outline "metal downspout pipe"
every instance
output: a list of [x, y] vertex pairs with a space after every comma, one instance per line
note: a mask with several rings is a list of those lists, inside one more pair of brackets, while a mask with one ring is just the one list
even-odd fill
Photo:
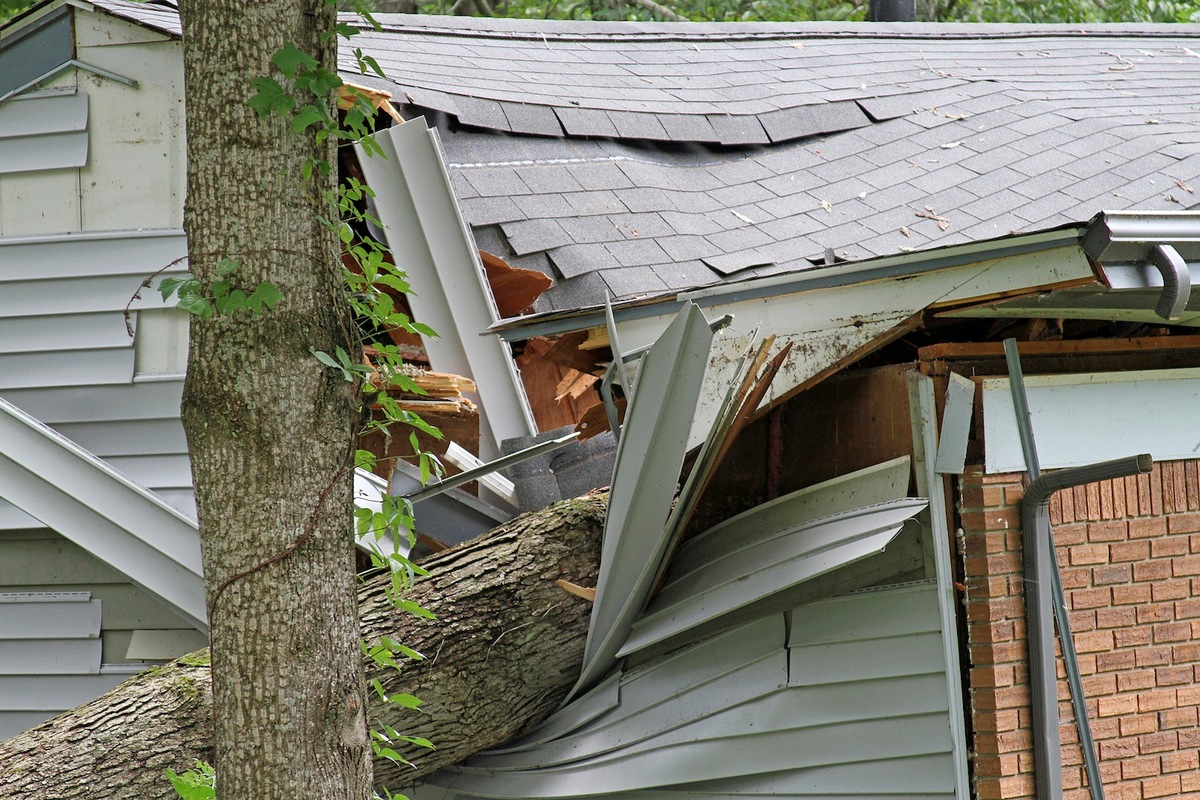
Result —
[[1153, 463], [1148, 453], [1040, 475], [1026, 488], [1022, 502], [1022, 533], [1024, 545], [1025, 595], [1029, 649], [1029, 665], [1034, 734], [1035, 778], [1038, 800], [1055, 800], [1062, 797], [1062, 773], [1057, 684], [1052, 616], [1058, 615], [1060, 638], [1092, 798], [1103, 799], [1103, 790], [1085, 705], [1084, 696], [1051, 533], [1048, 509], [1050, 496], [1058, 490], [1103, 480], [1149, 472]]
[[1103, 800], [1104, 795], [1066, 603], [1048, 513], [1049, 498], [1056, 491], [1101, 480], [1149, 472], [1153, 464], [1150, 455], [1146, 454], [1062, 470], [1042, 476], [1037, 455], [1019, 355], [1015, 338], [1003, 341], [1018, 431], [1031, 481], [1024, 494], [1022, 505], [1022, 524], [1028, 652], [1034, 735], [1035, 788], [1037, 800], [1059, 800], [1062, 796], [1062, 772], [1053, 624], [1052, 617], [1057, 619], [1065, 667], [1091, 795], [1096, 800]]

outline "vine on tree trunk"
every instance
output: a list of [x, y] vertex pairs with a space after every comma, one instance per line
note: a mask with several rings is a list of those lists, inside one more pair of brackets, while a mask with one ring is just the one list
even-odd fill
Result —
[[[331, 137], [341, 142], [358, 141], [369, 156], [382, 155], [373, 138], [376, 110], [368, 97], [289, 41], [269, 58], [283, 77], [263, 76], [250, 83], [255, 94], [246, 102], [260, 117], [289, 116], [294, 134], [312, 133], [319, 144]], [[383, 226], [363, 210], [372, 190], [351, 176], [323, 197], [324, 204], [337, 213], [318, 220], [336, 233], [356, 269], [342, 268], [349, 306], [367, 330], [399, 329], [424, 336], [436, 336], [435, 332], [396, 308], [391, 292], [407, 293], [410, 289], [405, 271], [385, 258], [386, 247], [366, 233], [370, 225]], [[404, 362], [395, 343], [374, 342], [375, 366], [369, 365], [337, 346], [332, 354], [312, 349], [312, 356], [352, 384], [360, 385], [364, 416], [370, 419], [363, 431], [388, 430], [398, 423], [412, 428], [409, 438], [424, 483], [442, 470], [435, 456], [418, 447], [417, 429], [439, 440], [443, 434], [416, 414], [401, 407], [389, 390], [396, 388], [409, 393], [426, 394], [404, 369]], [[395, 608], [432, 620], [433, 615], [408, 597], [414, 578], [428, 573], [409, 559], [398, 545], [386, 551], [382, 546], [390, 533], [407, 532], [410, 548], [414, 542], [412, 509], [408, 499], [384, 493], [379, 511], [361, 507], [354, 512], [356, 535], [375, 540], [370, 554], [373, 566], [391, 574], [386, 596]], [[239, 260], [225, 257], [217, 266], [217, 279], [205, 287], [191, 275], [163, 279], [158, 286], [165, 300], [175, 296], [179, 307], [199, 317], [242, 313], [260, 314], [273, 308], [282, 297], [277, 287], [266, 281], [251, 287], [238, 286]], [[410, 763], [399, 751], [408, 747], [432, 748], [434, 744], [425, 738], [406, 735], [381, 721], [369, 731], [375, 756], [409, 767]], [[195, 769], [179, 774], [167, 769], [167, 776], [182, 800], [212, 800], [216, 795], [216, 773], [212, 766], [197, 760]], [[401, 670], [402, 660], [423, 660], [423, 654], [385, 635], [377, 642], [361, 641], [362, 654], [381, 667]], [[293, 545], [248, 569], [231, 576], [212, 593], [210, 616], [225, 587], [269, 565], [284, 559], [305, 543], [307, 531]], [[408, 693], [388, 694], [377, 677], [370, 686], [384, 703], [408, 709], [416, 709], [422, 701]], [[351, 467], [374, 468], [377, 456], [361, 448], [322, 494], [313, 515], [314, 521], [326, 493]], [[329, 175], [334, 165], [311, 157], [301, 168], [303, 180]], [[376, 61], [356, 48], [353, 53], [360, 71], [385, 76]], [[367, 7], [370, 0], [356, 0], [354, 10], [374, 29], [381, 30]], [[352, 25], [340, 22], [329, 35], [349, 39], [360, 31]], [[330, 107], [331, 94], [351, 99], [340, 115]], [[377, 799], [398, 800], [403, 797], [381, 787]], [[296, 97], [312, 97], [312, 102], [300, 104]], [[381, 411], [378, 419], [368, 409]]]

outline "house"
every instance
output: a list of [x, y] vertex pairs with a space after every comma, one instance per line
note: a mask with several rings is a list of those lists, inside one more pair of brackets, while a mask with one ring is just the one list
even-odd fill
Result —
[[[423, 289], [412, 310], [445, 340], [425, 343], [430, 364], [478, 383], [481, 454], [567, 424], [594, 425], [589, 406], [626, 397], [604, 555], [582, 675], [563, 710], [519, 741], [466, 761], [415, 790], [416, 797], [759, 796], [1084, 797], [1095, 775], [1114, 796], [1179, 796], [1195, 791], [1200, 745], [1196, 563], [1200, 532], [1197, 303], [1192, 292], [1200, 218], [1195, 211], [1200, 30], [1192, 26], [637, 25], [382, 16], [383, 30], [355, 38], [392, 79], [354, 78], [389, 95], [404, 122], [379, 135], [387, 160], [358, 159], [397, 257]], [[0, 249], [0, 278], [18, 285], [52, 274], [29, 250], [89, 272], [95, 259], [59, 259], [68, 242], [140, 240], [85, 212], [102, 155], [101, 90], [120, 94], [123, 114], [172, 73], [103, 60], [110, 54], [178, 49], [170, 5], [58, 1], [0, 29], [0, 62], [26, 39], [52, 36], [55, 12], [112, 27], [104, 47], [79, 50], [60, 76], [26, 86], [0, 105], [0, 144], [25, 136], [74, 156], [37, 173], [0, 173], [0, 220], [10, 193], [44, 197], [35, 182], [60, 178], [80, 200], [75, 229], [3, 227]], [[476, 250], [555, 279], [528, 313], [502, 318]], [[1154, 457], [1056, 494], [1023, 510], [1024, 472], [1079, 467], [1142, 453]], [[66, 410], [50, 416], [52, 389], [36, 383], [0, 395], [126, 472], [130, 470]], [[147, 297], [138, 308], [140, 337], [112, 345], [134, 364], [176, 363], [162, 345], [179, 323]], [[1055, 665], [1051, 547], [1023, 549], [1024, 512], [1052, 529], [1073, 647]], [[179, 384], [161, 375], [107, 379], [124, 399]], [[74, 113], [2, 116], [22, 103], [74, 102]], [[138, 280], [172, 258], [149, 250], [128, 269]], [[0, 325], [30, 325], [27, 302], [0, 312]], [[176, 242], [174, 216], [140, 238]], [[45, 353], [77, 361], [68, 348], [99, 337], [71, 337]], [[23, 518], [9, 530], [76, 535]], [[181, 101], [175, 84], [153, 105], [163, 112]], [[174, 488], [131, 475], [162, 497]], [[56, 319], [36, 330], [69, 331]]]

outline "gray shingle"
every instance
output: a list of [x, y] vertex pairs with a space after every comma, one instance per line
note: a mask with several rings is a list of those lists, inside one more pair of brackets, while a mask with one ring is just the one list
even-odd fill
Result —
[[695, 235], [679, 235], [660, 238], [657, 240], [660, 246], [667, 254], [671, 261], [676, 262], [694, 259], [699, 259], [722, 254], [722, 250], [704, 237]]
[[475, 97], [457, 97], [454, 102], [458, 110], [457, 116], [460, 122], [466, 125], [504, 131], [509, 130], [509, 125], [503, 109], [500, 103]]
[[626, 238], [625, 234], [618, 229], [607, 215], [599, 216], [573, 217], [561, 219], [558, 223], [574, 243], [584, 244], [616, 241]]
[[659, 115], [658, 120], [669, 140], [685, 142], [719, 142], [720, 138], [709, 120], [701, 113], [673, 113]]
[[563, 247], [550, 251], [548, 255], [557, 272], [565, 278], [572, 278], [590, 272], [614, 268], [620, 265], [603, 244], [583, 244]]
[[543, 300], [555, 310], [568, 310], [598, 305], [603, 303], [608, 287], [599, 272], [586, 272], [575, 277], [559, 281], [542, 295], [538, 300]]
[[520, 209], [514, 201], [507, 197], [489, 197], [487, 198], [472, 198], [460, 200], [459, 204], [465, 218], [469, 224], [477, 226], [513, 221], [526, 218], [526, 213]]
[[780, 109], [764, 114], [760, 118], [763, 127], [772, 142], [782, 142], [822, 134], [832, 133], [870, 125], [871, 121], [856, 103], [847, 101]]
[[661, 189], [654, 188], [635, 187], [616, 191], [617, 197], [633, 212], [673, 211], [675, 207], [669, 195]]
[[585, 187], [579, 184], [566, 166], [555, 164], [532, 164], [521, 169], [521, 176], [529, 191], [536, 194], [561, 194], [579, 191], [583, 191]]
[[591, 215], [623, 213], [629, 210], [619, 200], [613, 192], [605, 190], [601, 191], [567, 194], [566, 199], [577, 214], [582, 215]]
[[706, 116], [723, 145], [742, 145], [765, 144], [771, 141], [760, 123], [754, 116], [734, 116], [726, 114], [710, 114]]
[[604, 245], [621, 266], [626, 267], [641, 266], [668, 262], [670, 258], [654, 239], [627, 239], [608, 243]]
[[616, 127], [609, 118], [606, 112], [597, 109], [579, 108], [555, 107], [554, 111], [564, 129], [570, 134], [576, 136], [607, 136], [614, 137], [618, 135]]
[[642, 295], [651, 295], [666, 292], [669, 288], [652, 267], [636, 266], [605, 271], [602, 276], [615, 298], [626, 298]]
[[556, 221], [548, 219], [538, 219], [504, 223], [500, 226], [514, 252], [519, 255], [524, 255], [532, 252], [543, 251], [571, 243], [576, 240]]
[[662, 124], [654, 114], [634, 111], [609, 111], [608, 116], [616, 128], [620, 137], [630, 139], [645, 139], [662, 141], [670, 139]]
[[577, 182], [587, 191], [633, 188], [633, 184], [617, 165], [611, 162], [590, 162], [581, 164], [573, 164], [566, 168]]
[[657, 265], [654, 270], [661, 280], [673, 291], [680, 291], [709, 285], [718, 281], [718, 275], [700, 261], [677, 261], [666, 264]]
[[530, 195], [512, 198], [512, 202], [522, 211], [526, 218], [532, 219], [539, 218], [560, 218], [572, 216], [576, 213], [574, 208], [563, 195], [545, 194], [547, 195]]
[[629, 238], [641, 238], [667, 236], [673, 235], [674, 231], [658, 213], [630, 213], [609, 215], [608, 219], [614, 228]]
[[508, 167], [496, 167], [465, 170], [459, 173], [481, 197], [514, 196], [528, 194], [529, 190], [519, 176], [515, 169]]
[[554, 137], [562, 136], [564, 132], [562, 126], [553, 110], [547, 106], [522, 103], [504, 103], [503, 110], [511, 132]]
[[663, 219], [676, 233], [686, 235], [706, 235], [725, 230], [722, 226], [717, 224], [711, 217], [704, 213], [690, 213], [666, 211], [660, 215]]

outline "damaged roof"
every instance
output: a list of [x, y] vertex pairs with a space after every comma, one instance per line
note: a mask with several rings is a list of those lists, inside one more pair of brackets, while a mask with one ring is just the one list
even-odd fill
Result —
[[801, 270], [832, 260], [856, 260], [1040, 230], [1087, 220], [1103, 209], [1181, 210], [1197, 204], [1193, 184], [1200, 180], [1200, 106], [1191, 88], [1200, 83], [1200, 29], [1196, 26], [1107, 26], [626, 23], [580, 23], [381, 15], [383, 33], [366, 32], [354, 42], [379, 59], [405, 115], [425, 114], [440, 127], [457, 194], [481, 247], [552, 275], [559, 283], [545, 295], [539, 310], [571, 309], [603, 302], [605, 291], [617, 298], [662, 294], [733, 279]]
[[[405, 116], [424, 115], [439, 128], [458, 199], [481, 248], [556, 279], [535, 310], [556, 311], [599, 305], [608, 293], [618, 300], [670, 294], [706, 285], [1043, 230], [1089, 220], [1102, 210], [1176, 211], [1197, 207], [1200, 161], [1200, 26], [1131, 24], [1098, 26], [835, 23], [600, 23], [382, 14], [382, 31], [366, 29], [352, 43], [379, 62], [389, 80], [359, 76], [350, 52], [343, 54], [343, 71], [359, 83], [389, 90]], [[172, 29], [170, 0], [153, 4], [95, 0], [95, 6], [164, 31]]]

